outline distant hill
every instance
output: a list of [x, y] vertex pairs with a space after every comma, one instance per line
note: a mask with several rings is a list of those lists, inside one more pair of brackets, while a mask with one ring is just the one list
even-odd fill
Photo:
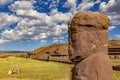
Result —
[[51, 54], [55, 54], [55, 52], [58, 52], [58, 54], [63, 55], [68, 55], [68, 44], [66, 43], [64, 44], [54, 44], [47, 46], [42, 47], [32, 51], [32, 54], [34, 54], [38, 57], [40, 58], [40, 57], [44, 58], [42, 57], [47, 57], [48, 54], [45, 52], [49, 52]]
[[7, 51], [3, 50], [0, 50], [0, 53], [28, 53], [30, 51], [9, 51], [5, 50]]
[[[32, 50], [32, 54], [35, 54], [37, 56], [35, 57], [42, 58], [40, 57], [44, 58], [42, 57], [47, 57], [46, 51], [47, 52], [51, 52], [49, 53], [54, 54], [55, 51], [58, 51], [59, 54], [66, 55], [68, 54], [68, 44], [66, 43], [64, 44], [55, 44], [47, 46], [42, 47], [37, 49], [33, 51]], [[109, 40], [109, 48], [120, 48], [120, 40]]]
[[120, 40], [109, 40], [109, 48], [120, 48]]

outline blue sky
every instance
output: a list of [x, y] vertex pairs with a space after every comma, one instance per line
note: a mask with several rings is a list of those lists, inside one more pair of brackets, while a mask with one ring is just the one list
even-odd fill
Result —
[[68, 29], [68, 25], [67, 27], [68, 22], [77, 12], [84, 11], [90, 12], [93, 11], [98, 11], [104, 13], [108, 16], [111, 21], [111, 23], [109, 29], [109, 39], [120, 39], [120, 9], [120, 0], [0, 0], [0, 50], [11, 50], [30, 51], [40, 47], [56, 43], [64, 43], [68, 42], [68, 35], [67, 33]]

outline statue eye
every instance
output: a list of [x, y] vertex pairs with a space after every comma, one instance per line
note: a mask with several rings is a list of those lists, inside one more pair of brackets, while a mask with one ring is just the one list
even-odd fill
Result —
[[71, 36], [71, 40], [73, 43], [77, 41], [78, 41], [79, 37], [79, 35], [77, 31], [73, 32], [72, 32]]
[[76, 33], [72, 34], [71, 38], [72, 37], [71, 39], [72, 43], [76, 42], [76, 34], [74, 34]]

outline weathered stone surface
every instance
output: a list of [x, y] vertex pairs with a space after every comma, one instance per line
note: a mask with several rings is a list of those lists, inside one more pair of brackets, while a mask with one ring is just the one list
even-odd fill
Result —
[[81, 13], [77, 13], [74, 17], [73, 16], [72, 23], [69, 24], [74, 25], [74, 27], [77, 26], [83, 26], [89, 29], [89, 27], [93, 27], [91, 29], [97, 30], [100, 29], [108, 29], [110, 21], [109, 20], [106, 15], [105, 15], [102, 13], [96, 12], [92, 13], [94, 12], [90, 12], [84, 13], [86, 12], [79, 12]]
[[20, 74], [21, 72], [20, 68], [16, 65], [17, 66], [13, 66], [8, 72], [9, 75], [16, 73], [16, 74]]
[[69, 48], [68, 52], [69, 52], [70, 59], [75, 65], [72, 71], [72, 79], [70, 80], [112, 80], [112, 68], [110, 60], [108, 56], [108, 37], [107, 30], [109, 26], [110, 21], [109, 20], [103, 13], [95, 12], [79, 12], [73, 17], [69, 24]]

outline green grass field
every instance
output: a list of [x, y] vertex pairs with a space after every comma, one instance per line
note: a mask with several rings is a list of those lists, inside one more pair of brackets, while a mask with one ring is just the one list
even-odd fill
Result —
[[[69, 80], [70, 76], [70, 71], [72, 67], [72, 65], [65, 64], [54, 62], [48, 62], [35, 60], [23, 58], [9, 57], [7, 58], [0, 58], [0, 78], [22, 78], [20, 79], [28, 78], [32, 80], [36, 80], [34, 79], [41, 80], [58, 80], [64, 78]], [[19, 66], [21, 70], [21, 74], [16, 74], [8, 75], [9, 68], [10, 70], [14, 65], [18, 65]], [[113, 77], [114, 79], [112, 80], [120, 80], [120, 72], [118, 71], [114, 71]], [[115, 60], [111, 60], [115, 63], [116, 62]], [[117, 63], [117, 65], [119, 61], [117, 59]]]
[[[113, 76], [113, 80], [120, 80], [120, 71], [114, 71], [113, 74], [114, 72]], [[112, 65], [120, 65], [120, 59], [111, 59], [112, 63]]]
[[120, 59], [111, 59], [113, 65], [120, 65]]
[[120, 80], [120, 71], [114, 71], [113, 74], [113, 80]]
[[[11, 77], [20, 78], [32, 78], [34, 80], [34, 79], [47, 80], [53, 80], [63, 78], [69, 78], [71, 67], [71, 65], [58, 63], [54, 62], [48, 62], [35, 60], [23, 58], [9, 57], [7, 58], [0, 58], [0, 78], [7, 78]], [[19, 65], [19, 66], [21, 70], [21, 74], [16, 74], [8, 75], [8, 70], [12, 68], [12, 66], [14, 66], [15, 65]]]

